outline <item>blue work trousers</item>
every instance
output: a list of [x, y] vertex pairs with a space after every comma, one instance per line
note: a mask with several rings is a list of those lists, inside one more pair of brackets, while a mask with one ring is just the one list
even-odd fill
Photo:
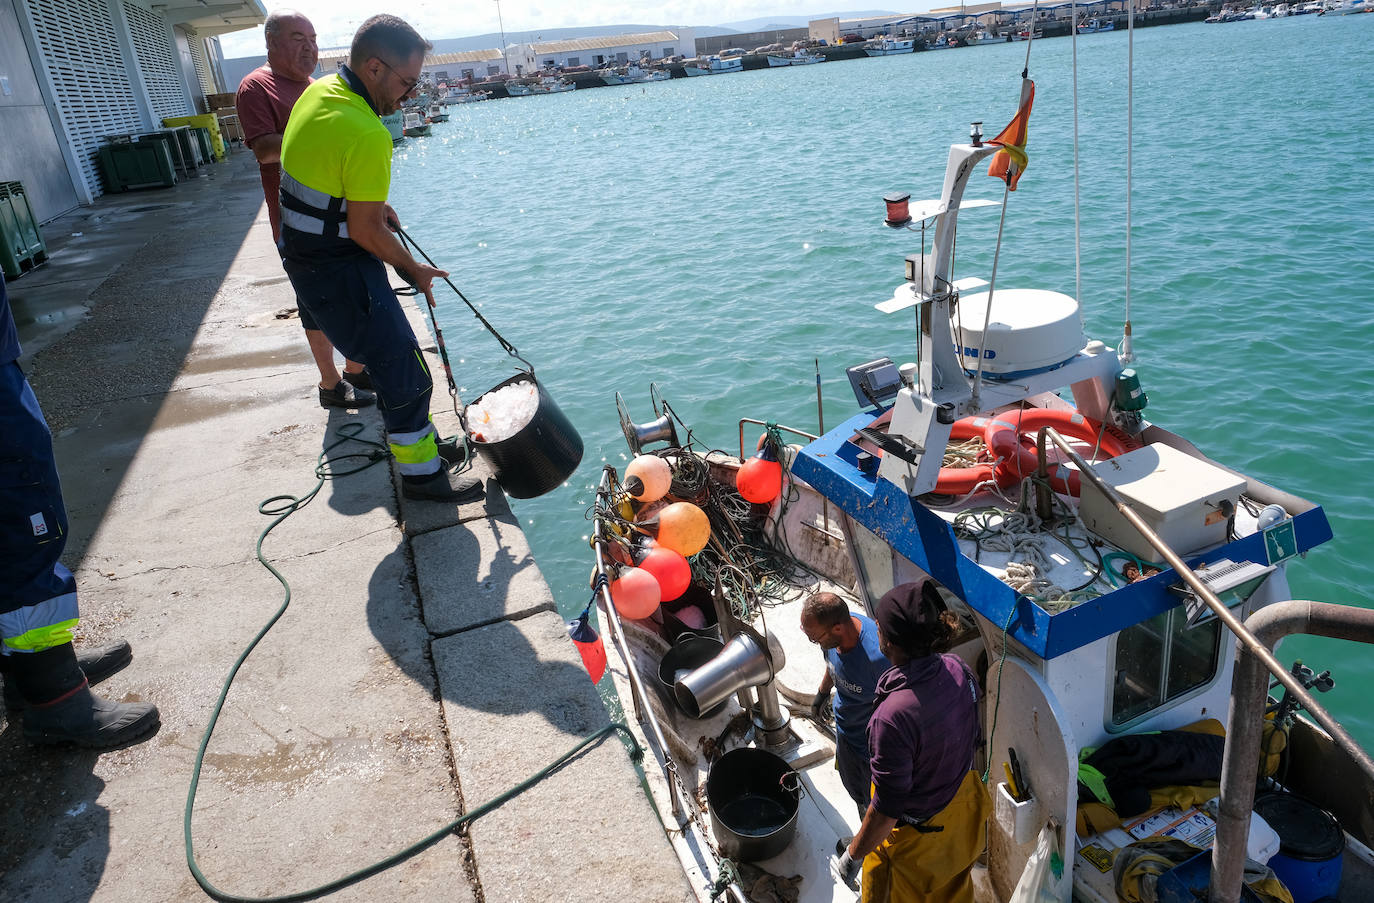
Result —
[[384, 264], [372, 255], [361, 255], [317, 261], [286, 257], [282, 264], [295, 290], [298, 303], [335, 347], [350, 360], [367, 365], [388, 434], [413, 434], [428, 428], [433, 381], [413, 332], [392, 289]]
[[44, 629], [77, 618], [75, 579], [59, 560], [66, 543], [68, 522], [53, 452], [52, 437], [32, 389], [17, 362], [0, 364], [0, 638], [7, 641], [44, 636]]

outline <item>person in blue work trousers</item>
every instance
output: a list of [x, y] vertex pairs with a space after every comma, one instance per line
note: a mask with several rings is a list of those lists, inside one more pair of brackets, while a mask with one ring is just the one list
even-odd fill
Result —
[[870, 774], [868, 748], [868, 725], [875, 706], [875, 692], [880, 677], [891, 665], [880, 649], [877, 626], [869, 617], [851, 611], [843, 599], [831, 592], [817, 592], [803, 603], [800, 621], [802, 632], [822, 650], [827, 669], [816, 694], [812, 709], [819, 715], [834, 691], [833, 707], [836, 735], [835, 763], [843, 785], [862, 813], [867, 809], [870, 796]]
[[984, 848], [991, 801], [973, 761], [981, 741], [976, 678], [960, 658], [946, 651], [955, 635], [957, 618], [946, 609], [934, 581], [927, 578], [894, 587], [881, 598], [874, 612], [882, 649], [893, 664], [877, 683], [875, 711], [869, 724], [870, 768], [873, 794], [858, 833], [830, 862], [835, 878], [856, 889], [862, 868], [862, 903], [974, 903], [971, 869]]
[[432, 282], [448, 273], [415, 261], [391, 230], [400, 225], [387, 201], [393, 139], [380, 117], [393, 113], [415, 91], [430, 43], [399, 17], [377, 14], [363, 23], [353, 38], [348, 65], [310, 85], [295, 103], [282, 138], [280, 195], [283, 263], [302, 307], [341, 353], [367, 366], [406, 498], [456, 502], [481, 496], [482, 482], [470, 474], [454, 475], [444, 465], [457, 451], [442, 448], [428, 413], [434, 382], [393, 290], [384, 264], [390, 264], [434, 306]]
[[66, 543], [68, 524], [49, 431], [36, 398], [17, 360], [21, 352], [4, 278], [0, 274], [0, 575], [0, 671], [3, 675], [5, 706], [12, 712], [22, 711], [23, 733], [28, 741], [41, 744], [70, 743], [97, 750], [118, 748], [150, 737], [160, 725], [159, 711], [153, 704], [115, 702], [96, 695], [89, 688], [130, 663], [131, 647], [121, 640], [102, 648], [75, 650], [72, 633], [78, 621], [77, 586], [72, 573], [59, 561]]

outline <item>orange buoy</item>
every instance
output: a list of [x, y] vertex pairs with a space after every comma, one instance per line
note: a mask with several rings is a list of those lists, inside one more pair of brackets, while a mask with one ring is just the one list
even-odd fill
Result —
[[[1037, 408], [1009, 411], [987, 421], [983, 438], [997, 461], [995, 467], [999, 477], [1006, 476], [1014, 482], [1033, 474], [1039, 465], [1034, 445], [1028, 448], [1020, 442], [1022, 435], [1035, 436], [1041, 428], [1048, 426], [1064, 435], [1096, 447], [1103, 457], [1110, 458], [1141, 447], [1138, 440], [1117, 428], [1088, 418], [1077, 411]], [[1050, 467], [1050, 483], [1056, 492], [1078, 497], [1081, 485], [1079, 472], [1060, 463]]]
[[609, 584], [612, 600], [618, 613], [623, 617], [633, 620], [647, 618], [657, 609], [661, 601], [662, 592], [658, 581], [651, 572], [637, 567], [626, 567], [621, 569], [618, 577]]
[[[657, 511], [658, 529], [656, 537], [657, 545], [673, 550], [685, 558], [701, 551], [709, 541], [711, 530], [709, 519], [701, 508], [689, 502], [675, 502]], [[676, 597], [665, 596], [665, 600]]]

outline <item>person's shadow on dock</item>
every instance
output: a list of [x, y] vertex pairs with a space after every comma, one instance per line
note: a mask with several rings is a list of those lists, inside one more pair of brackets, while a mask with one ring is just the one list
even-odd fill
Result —
[[454, 704], [500, 716], [538, 715], [559, 733], [583, 737], [608, 723], [606, 710], [566, 634], [565, 624], [555, 613], [553, 601], [513, 515], [469, 522], [473, 530], [462, 524], [413, 539], [419, 593], [413, 605], [398, 605], [397, 583], [409, 575], [404, 549], [399, 549], [374, 571], [369, 591], [369, 622], [375, 636], [398, 666], [421, 686], [433, 688], [436, 672], [442, 697]]
[[34, 747], [23, 740], [20, 713], [0, 711], [0, 787], [4, 787], [5, 805], [0, 808], [0, 899], [12, 901], [35, 900], [89, 901], [99, 887], [110, 853], [110, 812], [98, 803], [106, 783], [93, 772], [100, 754], [66, 747]]

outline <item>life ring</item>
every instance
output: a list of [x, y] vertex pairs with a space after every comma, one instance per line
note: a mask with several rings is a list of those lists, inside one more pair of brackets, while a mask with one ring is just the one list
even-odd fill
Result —
[[[944, 495], [964, 495], [970, 493], [979, 485], [994, 480], [1004, 488], [1018, 479], [1008, 473], [1000, 475], [995, 471], [995, 462], [989, 461], [966, 467], [941, 467], [933, 492]], [[951, 431], [951, 440], [961, 441], [984, 436], [992, 421], [985, 417], [967, 417], [954, 422]]]
[[[989, 450], [996, 460], [994, 470], [999, 479], [1006, 478], [1013, 482], [1034, 474], [1039, 464], [1034, 445], [1028, 448], [1020, 441], [1023, 434], [1035, 436], [1041, 428], [1049, 426], [1064, 435], [1096, 447], [1103, 457], [1110, 458], [1141, 447], [1138, 440], [1110, 424], [1104, 425], [1075, 411], [1039, 408], [1005, 412], [987, 423], [983, 436]], [[1080, 491], [1080, 473], [1059, 463], [1051, 468], [1051, 485], [1055, 491], [1077, 497]]]

